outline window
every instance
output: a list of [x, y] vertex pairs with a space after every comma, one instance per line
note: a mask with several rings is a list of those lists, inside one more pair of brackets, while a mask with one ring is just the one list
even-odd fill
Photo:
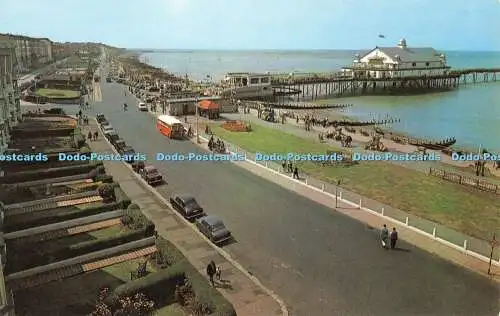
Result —
[[269, 83], [269, 77], [264, 77], [262, 78], [261, 79], [261, 83]]
[[250, 83], [253, 84], [258, 84], [259, 82], [259, 78], [251, 78], [251, 79]]
[[416, 67], [416, 63], [414, 61], [412, 64], [413, 67]]
[[429, 67], [430, 63], [428, 62], [427, 61], [425, 65], [428, 67]]

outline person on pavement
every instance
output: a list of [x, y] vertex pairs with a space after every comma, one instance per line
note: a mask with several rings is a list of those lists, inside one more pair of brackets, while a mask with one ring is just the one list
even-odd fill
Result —
[[215, 288], [214, 275], [216, 274], [217, 270], [215, 262], [212, 260], [207, 266], [207, 273], [209, 277], [211, 283]]
[[398, 240], [398, 234], [395, 227], [394, 227], [390, 235], [390, 245], [391, 249], [395, 249], [397, 240]]
[[384, 224], [382, 229], [381, 232], [381, 239], [382, 247], [386, 249], [387, 249], [389, 236], [389, 232], [385, 224]]

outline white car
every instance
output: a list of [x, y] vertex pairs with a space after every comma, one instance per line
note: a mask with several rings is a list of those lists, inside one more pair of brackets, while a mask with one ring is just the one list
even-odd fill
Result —
[[148, 108], [146, 103], [140, 102], [138, 105], [138, 109], [141, 111], [148, 111]]

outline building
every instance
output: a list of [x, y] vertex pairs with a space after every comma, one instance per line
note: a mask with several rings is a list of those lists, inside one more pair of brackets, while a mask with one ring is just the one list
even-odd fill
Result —
[[244, 73], [228, 73], [223, 80], [223, 85], [225, 88], [222, 94], [225, 97], [237, 99], [245, 99], [249, 100], [256, 99], [256, 100], [263, 99], [268, 99], [274, 96], [271, 81], [271, 74], [248, 73]]
[[370, 51], [364, 54], [356, 54], [352, 65], [342, 69], [344, 75], [351, 76], [354, 78], [366, 78], [383, 79], [427, 76], [427, 77], [448, 75], [450, 67], [446, 63], [446, 58], [444, 54], [438, 53], [435, 49], [428, 47], [417, 47], [419, 48], [408, 47], [405, 39], [401, 39], [396, 47], [376, 47]]
[[2, 153], [6, 150], [10, 133], [10, 128], [21, 118], [20, 101], [19, 90], [17, 86], [16, 67], [16, 46], [3, 43], [0, 43], [0, 153]]
[[15, 48], [16, 62], [16, 69], [17, 73], [26, 73], [35, 68], [39, 68], [46, 64], [50, 63], [54, 60], [52, 50], [52, 42], [46, 38], [34, 38], [20, 35], [6, 34], [0, 34], [0, 43], [6, 43], [13, 46]]

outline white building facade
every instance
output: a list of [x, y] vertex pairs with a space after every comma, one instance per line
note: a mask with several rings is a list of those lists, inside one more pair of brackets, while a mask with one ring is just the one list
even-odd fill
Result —
[[426, 76], [439, 76], [446, 75], [449, 71], [450, 67], [446, 65], [446, 58], [444, 54], [438, 53], [435, 49], [426, 47], [412, 48], [407, 46], [405, 39], [401, 39], [397, 47], [377, 47], [362, 55], [356, 54], [354, 61], [352, 66], [343, 68], [343, 73], [354, 78], [368, 78], [383, 79]]
[[20, 101], [19, 90], [17, 86], [16, 69], [16, 50], [14, 46], [0, 43], [0, 153], [3, 153], [7, 149], [11, 128], [21, 117]]

